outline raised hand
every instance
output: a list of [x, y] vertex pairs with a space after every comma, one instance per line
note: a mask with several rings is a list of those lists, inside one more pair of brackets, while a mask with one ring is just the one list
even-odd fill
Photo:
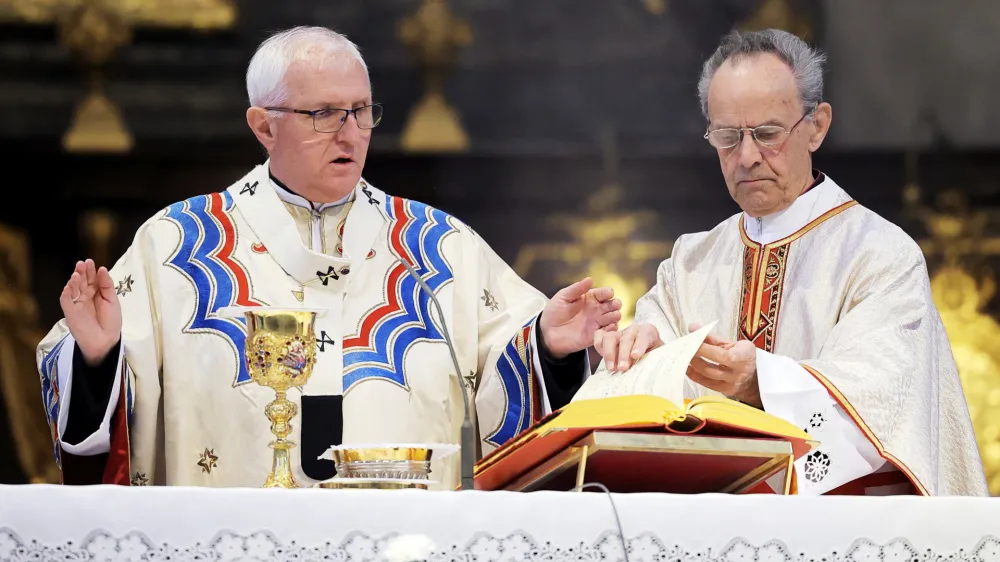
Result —
[[122, 313], [111, 276], [106, 268], [96, 269], [93, 259], [77, 262], [75, 269], [60, 296], [59, 300], [67, 325], [85, 360], [90, 365], [97, 365], [102, 361], [120, 339], [122, 324]]
[[555, 357], [560, 358], [587, 348], [592, 344], [594, 331], [615, 331], [621, 316], [621, 301], [614, 298], [614, 291], [609, 287], [592, 288], [593, 280], [588, 277], [561, 290], [550, 300], [543, 312], [540, 321], [541, 334], [548, 349]]

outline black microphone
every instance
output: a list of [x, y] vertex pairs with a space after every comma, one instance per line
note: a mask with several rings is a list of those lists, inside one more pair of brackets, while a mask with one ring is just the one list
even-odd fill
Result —
[[[396, 259], [417, 282], [423, 291], [427, 294], [437, 310], [441, 323], [443, 337], [449, 350], [462, 392], [464, 411], [464, 418], [461, 428], [460, 460], [461, 468], [461, 490], [474, 490], [474, 471], [476, 444], [475, 433], [470, 417], [470, 401], [463, 381], [462, 372], [453, 343], [451, 339], [450, 332], [446, 324], [444, 312], [435, 294], [412, 266], [400, 256], [394, 254]], [[379, 206], [378, 208], [387, 222], [391, 222]], [[391, 242], [387, 241], [390, 252], [392, 247]]]

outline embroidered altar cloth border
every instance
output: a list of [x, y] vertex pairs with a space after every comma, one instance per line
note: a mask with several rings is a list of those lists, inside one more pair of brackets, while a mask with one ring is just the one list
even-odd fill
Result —
[[624, 561], [615, 515], [616, 510], [628, 548], [628, 562], [709, 561], [844, 561], [941, 560], [1000, 561], [1000, 498], [928, 497], [830, 497], [572, 493], [568, 492], [438, 492], [426, 491], [223, 489], [163, 487], [0, 485], [0, 560], [173, 560], [338, 560], [344, 562], [379, 562], [398, 544], [421, 534], [434, 544], [428, 562]]

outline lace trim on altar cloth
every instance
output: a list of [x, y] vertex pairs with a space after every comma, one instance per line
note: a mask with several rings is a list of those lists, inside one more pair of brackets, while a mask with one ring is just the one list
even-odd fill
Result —
[[[94, 530], [79, 542], [69, 541], [57, 544], [45, 544], [23, 539], [12, 529], [0, 527], [0, 561], [19, 562], [23, 561], [176, 562], [247, 562], [298, 561], [376, 562], [385, 559], [386, 546], [396, 535], [373, 537], [361, 532], [349, 534], [342, 542], [305, 545], [292, 541], [285, 543], [266, 530], [243, 535], [230, 531], [219, 531], [210, 541], [188, 545], [156, 544], [139, 530], [118, 537], [101, 530]], [[945, 552], [915, 548], [908, 539], [898, 538], [883, 544], [860, 537], [841, 551], [803, 553], [792, 550], [778, 539], [758, 544], [736, 537], [721, 548], [689, 551], [651, 533], [645, 533], [628, 540], [628, 562], [905, 562], [1000, 562], [1000, 537], [986, 536], [967, 549]], [[561, 546], [538, 540], [523, 532], [501, 536], [481, 532], [465, 545], [437, 549], [426, 558], [427, 562], [612, 562], [622, 560], [621, 541], [616, 532], [606, 532], [593, 543]]]

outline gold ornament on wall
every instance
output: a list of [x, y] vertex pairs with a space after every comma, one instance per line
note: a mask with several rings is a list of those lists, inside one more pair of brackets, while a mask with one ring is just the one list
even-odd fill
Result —
[[646, 273], [649, 263], [658, 263], [670, 256], [673, 243], [665, 241], [644, 241], [635, 239], [643, 229], [660, 222], [660, 216], [652, 211], [630, 211], [622, 209], [620, 205], [627, 192], [617, 180], [619, 162], [614, 134], [606, 130], [603, 141], [605, 185], [586, 200], [584, 211], [571, 214], [556, 214], [549, 218], [550, 225], [569, 234], [571, 242], [535, 243], [522, 246], [512, 267], [522, 277], [528, 277], [532, 269], [546, 262], [557, 263], [560, 273], [553, 281], [561, 287], [587, 276], [592, 278], [595, 286], [610, 286], [623, 304], [620, 328], [632, 323], [634, 315], [634, 303], [655, 283], [655, 278]]
[[[996, 293], [997, 283], [995, 274], [989, 266], [989, 259], [1000, 255], [1000, 237], [986, 237], [990, 209], [970, 209], [962, 190], [954, 189], [941, 193], [934, 207], [922, 205], [919, 184], [914, 179], [903, 189], [907, 217], [921, 220], [932, 237], [918, 242], [926, 256], [939, 263], [930, 276], [932, 294], [949, 338], [970, 412], [991, 495], [1000, 496], [1000, 324], [984, 310]], [[915, 156], [911, 155], [908, 162], [910, 170], [915, 170]]]
[[767, 29], [780, 29], [791, 33], [806, 41], [811, 41], [813, 37], [813, 31], [810, 19], [802, 14], [800, 10], [796, 8], [796, 0], [760, 0], [754, 12], [746, 19], [740, 23], [739, 28], [744, 31], [757, 31]]
[[112, 243], [117, 232], [118, 223], [117, 218], [113, 213], [105, 210], [91, 210], [82, 215], [80, 223], [80, 233], [87, 242], [88, 254], [94, 260], [97, 267], [103, 267], [112, 268], [111, 257]]
[[667, 0], [640, 0], [644, 8], [650, 13], [657, 16], [663, 15], [666, 11], [667, 7]]
[[38, 306], [33, 294], [33, 284], [31, 276], [31, 253], [27, 236], [24, 232], [0, 224], [0, 389], [4, 398], [2, 417], [6, 417], [17, 453], [11, 461], [19, 463], [29, 482], [54, 484], [60, 481], [59, 471], [52, 453], [52, 442], [43, 407], [39, 377], [35, 361], [35, 347], [44, 335], [38, 324]]
[[0, 19], [14, 19], [31, 24], [57, 25], [60, 44], [71, 49], [85, 67], [88, 81], [88, 93], [75, 109], [71, 124], [62, 141], [64, 149], [70, 152], [128, 152], [135, 142], [119, 109], [104, 93], [105, 69], [117, 50], [131, 42], [133, 28], [140, 27], [186, 28], [204, 31], [231, 27], [235, 20], [235, 7], [232, 0], [0, 0]]
[[469, 140], [457, 111], [445, 98], [444, 87], [448, 76], [456, 65], [459, 50], [471, 44], [473, 37], [471, 26], [452, 12], [445, 0], [422, 0], [422, 4], [416, 13], [400, 22], [398, 30], [399, 39], [409, 50], [424, 80], [425, 92], [411, 112], [402, 134], [401, 147], [407, 152], [452, 152], [468, 150]]

